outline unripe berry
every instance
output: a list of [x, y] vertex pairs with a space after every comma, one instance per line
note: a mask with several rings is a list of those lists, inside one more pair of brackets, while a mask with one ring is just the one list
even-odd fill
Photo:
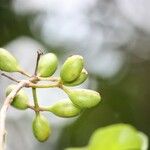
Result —
[[[14, 98], [11, 104], [12, 106], [18, 109], [23, 110], [27, 109], [28, 107], [28, 97], [26, 93], [25, 94], [24, 90], [21, 89]], [[9, 85], [6, 89], [6, 96], [8, 96], [11, 92], [16, 86], [17, 85]]]
[[37, 115], [36, 115], [35, 119], [33, 121], [32, 125], [33, 133], [37, 140], [41, 142], [42, 142], [46, 141], [49, 137], [51, 133], [51, 128], [50, 128], [48, 120], [43, 116], [44, 115], [39, 114]]
[[65, 100], [58, 102], [50, 107], [50, 111], [56, 115], [60, 117], [62, 117], [67, 118], [76, 116], [80, 114], [81, 110], [81, 109], [77, 107], [68, 99], [66, 100]]
[[81, 108], [90, 108], [95, 106], [100, 102], [101, 98], [99, 93], [95, 91], [91, 90], [83, 89], [69, 89], [65, 87], [64, 88], [65, 92], [67, 93], [70, 99], [73, 103]]
[[81, 73], [80, 74], [80, 75], [76, 80], [72, 82], [67, 82], [69, 83], [65, 82], [63, 83], [64, 85], [71, 86], [76, 86], [81, 84], [87, 79], [88, 75], [87, 71], [84, 69], [83, 69]]
[[52, 53], [48, 53], [42, 56], [41, 57], [39, 61], [37, 72], [38, 76], [44, 77], [48, 77], [54, 74], [57, 68], [58, 62], [58, 60], [55, 54]]
[[64, 89], [65, 91], [68, 95], [70, 99], [73, 103], [81, 108], [90, 108], [95, 106], [100, 102], [101, 98], [99, 93], [95, 91], [91, 90], [83, 89], [76, 89], [72, 90], [65, 87]]
[[21, 70], [19, 65], [18, 62], [15, 57], [11, 55], [8, 51], [2, 48], [0, 48], [0, 70], [8, 72], [17, 72]]
[[71, 82], [75, 80], [79, 77], [81, 72], [83, 68], [83, 57], [79, 55], [74, 55], [68, 58], [67, 59], [63, 65], [60, 73], [61, 78], [63, 82]]

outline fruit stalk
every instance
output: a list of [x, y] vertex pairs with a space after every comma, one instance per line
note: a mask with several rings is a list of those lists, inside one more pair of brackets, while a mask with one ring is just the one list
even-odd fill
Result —
[[36, 88], [32, 88], [32, 91], [34, 103], [35, 107], [34, 105], [35, 109], [38, 109], [39, 108], [38, 101], [37, 97]]
[[2, 107], [0, 111], [0, 150], [4, 150], [5, 146], [5, 136], [6, 134], [5, 127], [6, 113], [9, 106], [13, 99], [21, 89], [27, 85], [29, 81], [25, 80], [22, 81], [18, 84], [14, 90], [12, 90], [12, 91], [6, 98]]

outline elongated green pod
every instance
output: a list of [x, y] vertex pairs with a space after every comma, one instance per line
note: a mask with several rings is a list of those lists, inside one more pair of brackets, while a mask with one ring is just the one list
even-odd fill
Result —
[[57, 68], [58, 62], [57, 56], [55, 54], [51, 53], [48, 53], [42, 56], [41, 57], [39, 61], [37, 72], [38, 76], [44, 77], [48, 77], [54, 74]]
[[[28, 108], [28, 102], [29, 104], [28, 99], [28, 97], [26, 93], [25, 94], [24, 90], [21, 89], [14, 98], [11, 104], [13, 107], [18, 108], [16, 109], [24, 110]], [[6, 96], [8, 96], [11, 92], [16, 86], [17, 85], [9, 85], [6, 89]]]
[[68, 95], [70, 99], [73, 103], [81, 108], [90, 108], [95, 106], [100, 102], [101, 98], [99, 93], [95, 91], [86, 89], [71, 89], [64, 87], [64, 90]]
[[73, 117], [74, 117], [80, 114], [81, 110], [81, 109], [77, 107], [68, 99], [58, 102], [50, 107], [50, 111], [56, 115], [57, 116], [66, 118]]
[[36, 116], [33, 121], [32, 125], [33, 133], [37, 140], [41, 142], [42, 142], [46, 141], [49, 137], [51, 133], [51, 129], [48, 121], [43, 115], [40, 114], [36, 115]]
[[83, 61], [83, 57], [79, 55], [74, 55], [72, 56], [67, 58], [67, 59], [64, 63], [61, 69], [60, 76], [63, 82], [71, 82], [75, 80], [79, 77], [81, 72], [83, 68], [83, 63], [84, 65]]
[[21, 69], [18, 62], [15, 57], [6, 50], [2, 48], [0, 48], [0, 70], [8, 72], [17, 72], [21, 70]]
[[67, 82], [69, 83], [65, 82], [63, 83], [64, 85], [71, 86], [76, 86], [81, 84], [87, 79], [88, 75], [87, 71], [84, 69], [83, 69], [80, 74], [80, 75], [76, 80], [72, 82]]

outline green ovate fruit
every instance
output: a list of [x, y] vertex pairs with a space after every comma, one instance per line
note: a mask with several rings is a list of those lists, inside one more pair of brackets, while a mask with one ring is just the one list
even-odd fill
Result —
[[83, 89], [69, 89], [65, 87], [64, 88], [65, 92], [67, 93], [70, 99], [73, 103], [81, 108], [90, 108], [95, 106], [100, 102], [101, 98], [99, 93], [95, 91], [91, 90]]
[[80, 114], [81, 110], [81, 109], [77, 107], [68, 99], [60, 102], [58, 102], [50, 107], [50, 111], [56, 115], [60, 117], [62, 117], [67, 118], [76, 116]]
[[82, 72], [81, 72], [79, 77], [74, 81], [69, 83], [65, 82], [62, 84], [69, 86], [76, 86], [81, 84], [87, 79], [88, 75], [87, 71], [84, 69], [83, 68]]
[[88, 150], [107, 150], [105, 149], [114, 150], [147, 150], [142, 148], [143, 146], [143, 141], [141, 137], [139, 136], [139, 132], [133, 127], [129, 125], [123, 124], [116, 124], [118, 125], [113, 125], [109, 126], [99, 129], [94, 133], [90, 139], [89, 146]]
[[[24, 90], [21, 89], [14, 98], [11, 104], [12, 106], [18, 109], [23, 110], [27, 109], [28, 107], [28, 97], [26, 93], [25, 94]], [[6, 89], [6, 96], [8, 96], [11, 92], [16, 86], [17, 85], [9, 85]]]
[[44, 77], [48, 77], [54, 74], [57, 68], [58, 62], [57, 56], [55, 54], [51, 53], [48, 53], [42, 56], [41, 57], [39, 61], [37, 72], [38, 76]]
[[0, 70], [8, 72], [17, 72], [21, 70], [19, 65], [18, 62], [15, 57], [11, 55], [8, 51], [2, 48], [0, 48]]
[[43, 116], [44, 115], [39, 114], [37, 115], [36, 115], [35, 119], [33, 121], [32, 125], [33, 133], [37, 140], [41, 142], [42, 142], [46, 141], [49, 137], [51, 133], [51, 128], [50, 128], [48, 120]]
[[68, 58], [67, 59], [63, 65], [60, 73], [61, 78], [63, 82], [71, 82], [75, 80], [79, 77], [81, 72], [83, 68], [83, 63], [84, 65], [83, 61], [83, 57], [79, 55], [74, 55]]

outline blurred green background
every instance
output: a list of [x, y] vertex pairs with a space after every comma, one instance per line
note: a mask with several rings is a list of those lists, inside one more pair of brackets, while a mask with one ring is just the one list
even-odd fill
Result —
[[[87, 145], [89, 138], [95, 129], [115, 123], [121, 122], [131, 124], [148, 135], [150, 137], [150, 59], [150, 17], [149, 13], [150, 3], [148, 0], [131, 1], [127, 0], [118, 1], [120, 0], [96, 0], [92, 1], [88, 0], [78, 1], [72, 0], [68, 2], [67, 0], [60, 1], [48, 0], [39, 1], [33, 0], [29, 1], [17, 0], [0, 0], [0, 47], [6, 47], [16, 55], [26, 48], [27, 41], [23, 41], [19, 44], [18, 51], [13, 48], [18, 46], [13, 44], [20, 38], [23, 40], [30, 40], [30, 44], [34, 41], [46, 50], [57, 54], [61, 62], [70, 55], [75, 54], [81, 54], [85, 59], [87, 69], [89, 73], [89, 79], [85, 85], [86, 88], [93, 89], [101, 93], [102, 101], [97, 107], [84, 111], [80, 116], [70, 123], [63, 124], [60, 129], [56, 139], [53, 139], [54, 143], [52, 148], [50, 141], [45, 144], [35, 143], [37, 149], [41, 149], [45, 150], [49, 149], [54, 150], [62, 150], [67, 147], [77, 147]], [[12, 141], [10, 145], [14, 145], [10, 149], [19, 150], [20, 148], [17, 144]], [[3, 78], [0, 78], [1, 96], [1, 100], [3, 97], [2, 93], [4, 91], [2, 82]], [[14, 138], [17, 136], [27, 138], [28, 134], [15, 134]], [[24, 145], [33, 143], [29, 143], [31, 136], [29, 139], [24, 141]], [[8, 118], [11, 120], [9, 126], [14, 123], [13, 118]], [[23, 127], [20, 122], [20, 132]], [[57, 128], [59, 128], [59, 121], [57, 124]], [[25, 145], [22, 149], [23, 150], [27, 147]]]

